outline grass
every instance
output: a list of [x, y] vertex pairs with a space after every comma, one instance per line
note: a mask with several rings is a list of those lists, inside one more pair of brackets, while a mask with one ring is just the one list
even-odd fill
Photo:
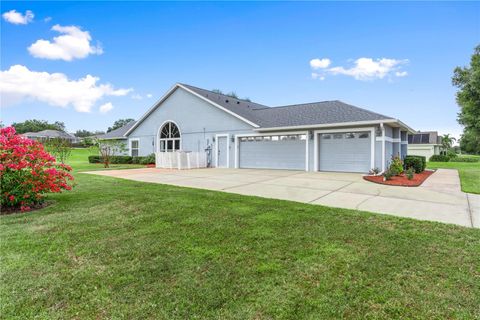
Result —
[[[298, 203], [81, 174], [75, 171], [77, 184], [74, 191], [50, 196], [54, 204], [37, 212], [0, 217], [1, 256], [0, 315], [1, 319], [207, 319], [335, 319], [342, 318], [365, 319], [403, 318], [407, 319], [446, 318], [471, 319], [480, 317], [480, 231], [456, 226]], [[78, 170], [90, 170], [90, 166], [79, 159], [74, 162]]]
[[95, 155], [99, 154], [93, 149], [85, 148], [77, 148], [72, 150], [72, 152], [68, 160], [68, 164], [72, 166], [74, 170], [78, 172], [81, 171], [107, 170], [116, 169], [123, 169], [136, 168], [145, 167], [142, 165], [136, 164], [110, 164], [108, 169], [105, 169], [103, 164], [92, 164], [88, 163], [88, 156]]
[[[480, 194], [480, 162], [475, 162], [471, 163], [465, 162], [428, 162], [428, 168], [433, 169], [443, 168], [446, 169], [456, 169], [458, 170], [461, 182], [462, 191], [472, 193]], [[471, 157], [476, 157], [474, 156], [468, 156]]]

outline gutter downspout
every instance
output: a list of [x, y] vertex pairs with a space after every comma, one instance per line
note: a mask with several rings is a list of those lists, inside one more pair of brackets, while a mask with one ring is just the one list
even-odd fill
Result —
[[380, 127], [382, 132], [382, 173], [385, 172], [385, 128], [383, 123], [380, 123]]

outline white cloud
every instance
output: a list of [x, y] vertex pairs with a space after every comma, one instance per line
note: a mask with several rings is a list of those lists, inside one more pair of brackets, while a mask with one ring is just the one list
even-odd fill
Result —
[[312, 72], [311, 75], [312, 79], [324, 80], [325, 78], [325, 76], [322, 76], [322, 75], [318, 73]]
[[131, 98], [137, 100], [141, 100], [145, 98], [150, 98], [154, 95], [150, 94], [145, 94], [147, 95], [143, 96], [139, 94], [136, 93], [131, 95]]
[[16, 11], [16, 10], [12, 10], [2, 14], [2, 17], [8, 22], [14, 24], [21, 24], [25, 25], [33, 21], [34, 15], [32, 11], [28, 10], [27, 10], [23, 16], [22, 13]]
[[331, 64], [331, 60], [327, 58], [320, 59], [316, 58], [311, 60], [310, 63], [311, 68], [315, 70], [318, 69], [322, 69], [326, 68]]
[[53, 41], [46, 40], [42, 39], [38, 40], [29, 47], [28, 50], [32, 56], [45, 59], [70, 61], [76, 59], [86, 58], [89, 54], [95, 54], [99, 55], [103, 53], [103, 51], [100, 45], [92, 46], [90, 43], [92, 39], [88, 31], [82, 31], [79, 27], [73, 26], [61, 26], [57, 24], [52, 27], [52, 31], [58, 31], [61, 35], [53, 38]]
[[46, 17], [46, 19], [45, 17], [43, 21], [46, 23], [51, 21], [52, 19], [52, 17]]
[[111, 102], [107, 102], [109, 103], [106, 103], [100, 106], [99, 109], [100, 113], [103, 113], [104, 114], [112, 110], [114, 107]]
[[[320, 60], [316, 59], [311, 60], [310, 64], [313, 70], [319, 69], [323, 69], [320, 73], [316, 72], [314, 78], [313, 73], [311, 78], [323, 80], [326, 75], [343, 75], [350, 76], [358, 80], [367, 80], [382, 79], [386, 77], [392, 78], [392, 76], [401, 77], [407, 76], [407, 72], [400, 69], [409, 62], [407, 59], [401, 60], [385, 58], [378, 59], [366, 58], [359, 58], [353, 62], [353, 66], [349, 67], [340, 66], [328, 68], [330, 61], [329, 59], [324, 59]], [[328, 60], [328, 66], [326, 62], [322, 63], [323, 60]], [[313, 60], [318, 60], [316, 62], [312, 64]]]
[[90, 112], [95, 103], [106, 96], [125, 96], [133, 89], [114, 89], [112, 85], [108, 84], [98, 84], [99, 78], [91, 75], [87, 75], [77, 80], [70, 80], [65, 74], [59, 73], [38, 72], [29, 70], [27, 67], [20, 65], [13, 65], [8, 70], [0, 71], [0, 94], [2, 103], [2, 107], [19, 103], [26, 99], [29, 100], [36, 100], [47, 103], [53, 106], [64, 107], [73, 106], [76, 111], [81, 112]]

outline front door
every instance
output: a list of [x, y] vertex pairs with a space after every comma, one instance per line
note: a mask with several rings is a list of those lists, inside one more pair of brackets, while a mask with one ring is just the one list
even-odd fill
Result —
[[224, 136], [219, 136], [217, 141], [218, 145], [217, 152], [217, 167], [222, 168], [227, 168], [228, 166], [228, 147], [227, 140], [228, 138]]

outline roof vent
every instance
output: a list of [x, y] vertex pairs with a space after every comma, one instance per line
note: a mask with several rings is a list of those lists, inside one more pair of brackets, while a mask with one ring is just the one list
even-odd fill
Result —
[[237, 104], [240, 104], [240, 101], [237, 101]]
[[229, 102], [228, 98], [227, 100], [225, 100], [226, 103], [230, 103]]

